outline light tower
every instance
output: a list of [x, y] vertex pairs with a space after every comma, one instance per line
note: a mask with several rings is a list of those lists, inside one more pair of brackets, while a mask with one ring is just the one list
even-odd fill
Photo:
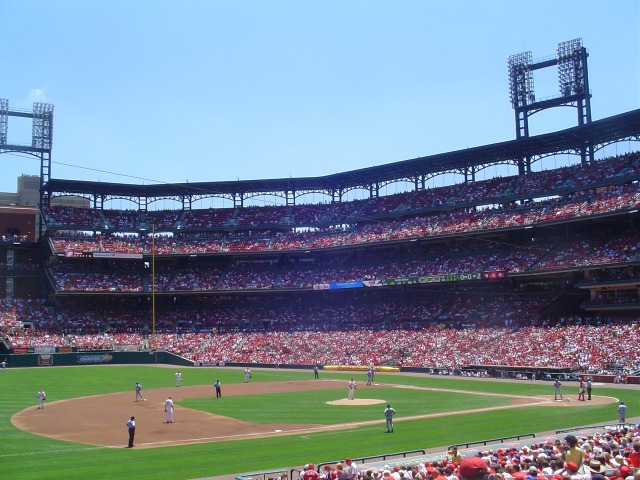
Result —
[[[53, 134], [53, 117], [54, 105], [45, 103], [34, 103], [32, 112], [9, 109], [9, 100], [0, 98], [0, 153], [17, 152], [25, 153], [34, 156], [40, 160], [40, 205], [48, 205], [49, 198], [44, 195], [44, 185], [50, 180], [51, 172], [51, 158]], [[32, 118], [32, 132], [31, 145], [13, 144], [8, 144], [8, 130], [10, 117]]]
[[[577, 124], [581, 126], [591, 122], [591, 112], [587, 62], [588, 53], [582, 44], [582, 39], [574, 39], [569, 41], [559, 43], [557, 49], [555, 58], [549, 58], [536, 62], [532, 62], [532, 55], [529, 51], [509, 56], [508, 63], [510, 100], [515, 113], [516, 131], [516, 139], [524, 139], [529, 137], [529, 117], [538, 112], [547, 109], [562, 106], [574, 106], [577, 110]], [[558, 65], [559, 95], [537, 101], [535, 96], [533, 71]], [[587, 144], [580, 147], [580, 153], [582, 163], [593, 160], [594, 154], [593, 145]], [[519, 163], [519, 174], [530, 172], [531, 162], [530, 157], [525, 157]]]

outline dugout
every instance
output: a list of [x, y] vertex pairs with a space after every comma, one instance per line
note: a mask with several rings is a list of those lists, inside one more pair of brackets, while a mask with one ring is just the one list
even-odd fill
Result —
[[575, 381], [579, 380], [580, 374], [569, 368], [551, 367], [519, 366], [497, 365], [470, 365], [459, 369], [459, 375], [463, 376], [497, 378], [530, 380], [534, 378], [538, 380], [552, 380], [559, 379], [565, 381]]

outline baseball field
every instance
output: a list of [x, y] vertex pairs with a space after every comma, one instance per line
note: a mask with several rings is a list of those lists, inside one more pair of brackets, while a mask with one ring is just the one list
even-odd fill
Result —
[[[624, 399], [631, 417], [640, 411], [640, 391], [636, 385], [624, 390], [596, 383], [593, 402], [577, 402], [577, 383], [564, 383], [564, 402], [553, 401], [553, 388], [549, 382], [507, 382], [408, 374], [377, 373], [372, 386], [366, 386], [366, 372], [320, 372], [320, 379], [314, 380], [312, 370], [254, 369], [250, 383], [243, 383], [243, 369], [227, 368], [182, 368], [182, 386], [175, 387], [175, 366], [82, 366], [74, 367], [9, 368], [0, 374], [0, 479], [190, 479], [272, 469], [356, 457], [419, 449], [500, 437], [615, 422], [617, 400]], [[386, 434], [383, 411], [387, 402], [397, 410], [394, 434]], [[127, 449], [126, 420], [135, 415], [137, 423], [134, 449]], [[174, 423], [165, 424], [164, 401], [170, 395], [175, 405]], [[347, 400], [347, 382], [352, 376], [359, 383], [354, 400]], [[41, 387], [46, 393], [45, 408], [38, 411], [36, 394]], [[135, 401], [134, 382], [140, 381], [146, 401]], [[222, 384], [222, 398], [216, 398], [213, 384], [218, 378]]]

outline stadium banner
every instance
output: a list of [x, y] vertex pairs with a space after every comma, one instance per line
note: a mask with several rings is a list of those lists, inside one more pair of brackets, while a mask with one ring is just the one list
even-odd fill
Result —
[[358, 288], [362, 288], [364, 285], [362, 281], [358, 281], [354, 282], [346, 282], [330, 283], [329, 285], [329, 289], [339, 289]]
[[76, 351], [76, 347], [55, 347], [55, 353], [71, 353], [75, 351]]
[[321, 290], [368, 287], [423, 284], [473, 280], [492, 279], [505, 278], [506, 274], [504, 271], [495, 271], [493, 272], [469, 272], [419, 276], [411, 277], [389, 278], [378, 280], [371, 280], [351, 282], [314, 284], [312, 290]]
[[102, 354], [84, 355], [78, 355], [76, 358], [76, 362], [79, 364], [94, 364], [109, 363], [114, 357], [106, 352]]
[[40, 354], [42, 355], [38, 355], [38, 366], [52, 366], [54, 363], [54, 356], [51, 354]]
[[313, 290], [320, 290], [339, 289], [360, 288], [364, 287], [364, 283], [361, 281], [354, 282], [343, 282], [331, 283], [313, 284]]
[[125, 259], [142, 259], [144, 255], [140, 254], [125, 253], [111, 252], [94, 252], [93, 255], [94, 258], [102, 258]]
[[481, 280], [483, 275], [479, 272], [464, 272], [462, 273], [455, 273], [435, 275], [426, 275], [418, 277], [395, 278], [382, 280], [384, 285], [396, 285], [419, 284], [435, 283], [470, 280]]
[[93, 256], [93, 252], [89, 251], [85, 252], [80, 252], [72, 250], [67, 250], [62, 254], [58, 253], [59, 256], [64, 256], [70, 258], [90, 258]]
[[45, 354], [51, 354], [55, 353], [56, 349], [56, 347], [36, 347], [32, 349], [28, 349], [31, 351], [28, 353]]
[[488, 271], [482, 273], [483, 278], [488, 279], [503, 279], [507, 276], [505, 271]]

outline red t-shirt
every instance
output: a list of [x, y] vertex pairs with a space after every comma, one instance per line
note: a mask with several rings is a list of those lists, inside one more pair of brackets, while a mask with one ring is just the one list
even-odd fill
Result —
[[319, 475], [315, 470], [311, 469], [309, 469], [303, 473], [302, 478], [304, 480], [318, 480], [319, 476]]

